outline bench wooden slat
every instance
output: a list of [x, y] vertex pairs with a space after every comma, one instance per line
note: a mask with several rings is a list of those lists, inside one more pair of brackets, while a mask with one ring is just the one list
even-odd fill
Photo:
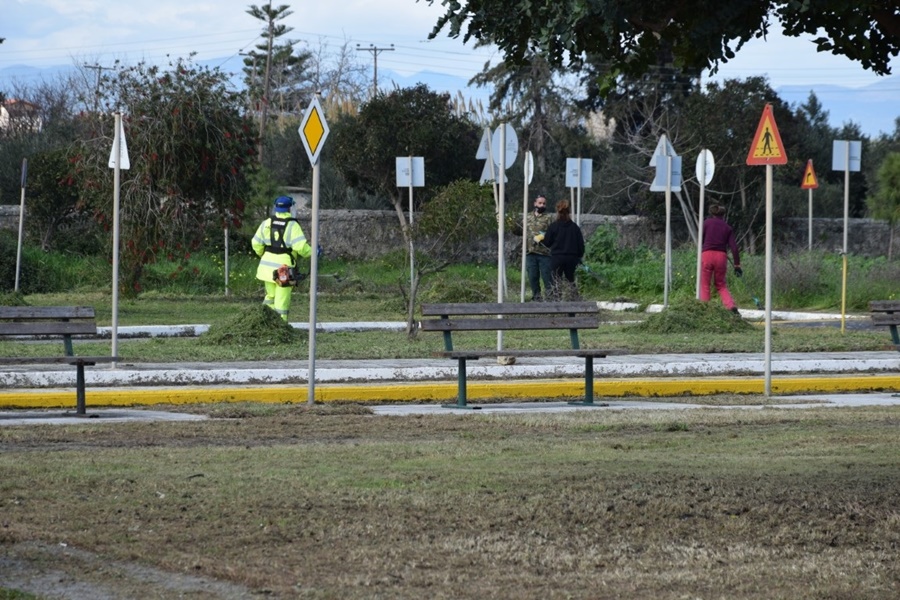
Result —
[[569, 317], [565, 316], [530, 318], [513, 318], [493, 319], [489, 318], [467, 319], [442, 319], [422, 320], [421, 329], [425, 331], [482, 331], [505, 330], [539, 330], [562, 329], [596, 329], [599, 325], [599, 319], [598, 315]]
[[24, 335], [28, 336], [51, 335], [96, 335], [97, 329], [95, 322], [73, 321], [4, 322], [0, 321], [0, 335], [7, 336]]
[[7, 306], [2, 306], [0, 309], [0, 319], [95, 319], [95, 311], [93, 307], [80, 306], [58, 307]]
[[534, 302], [530, 303], [477, 303], [455, 304], [450, 303], [422, 304], [421, 311], [423, 316], [460, 315], [480, 315], [484, 316], [499, 315], [545, 314], [578, 313], [597, 313], [599, 309], [595, 302], [561, 302], [551, 303]]
[[42, 337], [49, 336], [57, 336], [62, 338], [64, 350], [63, 356], [45, 357], [0, 357], [0, 364], [24, 365], [29, 364], [66, 364], [76, 367], [76, 414], [85, 415], [85, 367], [94, 365], [101, 362], [118, 362], [119, 358], [110, 356], [75, 356], [72, 341], [72, 335], [83, 335], [96, 336], [97, 332], [94, 309], [90, 307], [69, 306], [53, 307], [18, 307], [2, 306], [0, 310], [0, 336], [5, 337], [30, 336]]
[[0, 357], [0, 364], [14, 364], [18, 365], [33, 364], [73, 364], [82, 363], [86, 365], [92, 365], [97, 363], [110, 362], [119, 362], [120, 358], [109, 356], [63, 356], [61, 357]]
[[870, 312], [900, 312], [900, 300], [894, 300], [890, 301], [869, 301], [869, 308]]
[[894, 314], [886, 313], [882, 314], [878, 313], [873, 313], [871, 316], [872, 323], [876, 326], [883, 326], [900, 325], [900, 313], [892, 313]]
[[[467, 361], [487, 357], [578, 357], [584, 359], [585, 396], [580, 405], [593, 406], [593, 362], [595, 358], [604, 358], [611, 354], [625, 354], [623, 349], [581, 349], [578, 335], [579, 329], [598, 329], [600, 307], [594, 302], [502, 303], [425, 304], [421, 306], [422, 319], [419, 325], [420, 330], [442, 332], [444, 339], [444, 350], [433, 355], [457, 360], [458, 392], [455, 408], [466, 408]], [[494, 330], [569, 330], [570, 348], [560, 349], [492, 350], [453, 349], [453, 331], [490, 331]]]
[[482, 357], [501, 357], [505, 356], [524, 357], [580, 357], [591, 356], [599, 358], [604, 358], [608, 356], [626, 354], [622, 349], [558, 349], [554, 350], [495, 350], [485, 351], [479, 350], [469, 351], [465, 350], [445, 351], [434, 352], [435, 356], [450, 358], [463, 358], [476, 359]]

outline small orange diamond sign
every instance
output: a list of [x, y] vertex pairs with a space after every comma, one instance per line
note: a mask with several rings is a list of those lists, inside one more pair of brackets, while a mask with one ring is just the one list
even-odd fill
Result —
[[813, 163], [812, 159], [809, 159], [804, 173], [801, 185], [801, 189], [817, 189], [818, 187], [817, 179], [813, 167]]
[[747, 159], [746, 164], [751, 166], [766, 165], [782, 165], [787, 163], [787, 158], [781, 138], [774, 120], [771, 104], [766, 104], [750, 149]]

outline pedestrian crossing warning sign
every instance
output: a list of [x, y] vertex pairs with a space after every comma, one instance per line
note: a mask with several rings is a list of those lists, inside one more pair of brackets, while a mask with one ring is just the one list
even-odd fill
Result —
[[809, 159], [805, 169], [801, 185], [801, 189], [817, 189], [818, 187], [817, 179], [813, 167], [813, 163], [812, 159]]
[[787, 163], [787, 158], [781, 138], [774, 120], [771, 104], [766, 104], [750, 149], [747, 159], [746, 164], [751, 166], [766, 165], [782, 165]]

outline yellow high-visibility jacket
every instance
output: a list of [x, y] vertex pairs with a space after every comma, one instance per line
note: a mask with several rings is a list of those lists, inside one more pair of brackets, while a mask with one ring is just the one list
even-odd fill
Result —
[[[273, 281], [273, 272], [284, 264], [292, 267], [296, 266], [296, 257], [310, 258], [312, 250], [299, 223], [291, 217], [289, 212], [277, 212], [275, 216], [268, 218], [261, 223], [252, 240], [252, 248], [260, 259], [256, 277], [263, 281]], [[281, 231], [280, 223], [283, 223], [283, 236], [279, 235]], [[273, 229], [273, 220], [276, 225]]]

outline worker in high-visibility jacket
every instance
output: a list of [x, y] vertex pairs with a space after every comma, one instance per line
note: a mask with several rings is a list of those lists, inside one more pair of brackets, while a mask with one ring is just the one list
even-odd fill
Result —
[[295, 202], [291, 197], [281, 196], [274, 201], [274, 216], [266, 219], [259, 226], [252, 240], [252, 248], [260, 259], [256, 277], [264, 283], [266, 292], [264, 303], [275, 311], [283, 320], [287, 321], [291, 300], [291, 293], [298, 280], [297, 261], [298, 257], [309, 258], [313, 252], [298, 221], [291, 217], [290, 211]]

